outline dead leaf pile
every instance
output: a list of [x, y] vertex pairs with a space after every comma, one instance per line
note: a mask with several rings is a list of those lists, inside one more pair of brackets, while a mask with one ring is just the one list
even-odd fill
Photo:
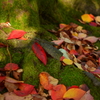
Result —
[[[100, 37], [91, 36], [89, 35], [87, 30], [83, 29], [83, 27], [78, 25], [74, 23], [70, 23], [69, 25], [64, 24], [60, 24], [59, 26], [59, 30], [55, 31], [57, 32], [53, 32], [57, 37], [59, 39], [51, 41], [57, 45], [58, 46], [54, 46], [61, 52], [62, 52], [63, 55], [60, 57], [60, 61], [61, 61], [63, 65], [72, 65], [72, 64], [76, 66], [80, 69], [91, 73], [100, 78], [100, 67], [99, 69], [100, 63], [100, 51], [97, 46], [94, 45], [96, 42], [100, 40]], [[53, 30], [49, 31], [52, 32], [52, 31]]]

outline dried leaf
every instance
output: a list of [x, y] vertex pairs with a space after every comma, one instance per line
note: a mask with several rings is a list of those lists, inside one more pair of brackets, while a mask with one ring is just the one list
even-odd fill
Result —
[[66, 92], [63, 97], [65, 100], [66, 98], [69, 99], [80, 100], [82, 97], [86, 92], [81, 89], [77, 88], [72, 88], [67, 91]]
[[42, 61], [45, 66], [47, 63], [47, 58], [46, 53], [43, 48], [39, 43], [35, 42], [32, 46], [32, 49], [35, 54], [40, 60], [41, 61]]
[[82, 39], [87, 37], [87, 34], [83, 33], [79, 33], [78, 36], [79, 39]]
[[100, 16], [96, 16], [95, 19], [96, 22], [99, 26], [100, 24]]
[[4, 97], [4, 95], [0, 94], [0, 100], [5, 100]]
[[5, 81], [5, 84], [4, 84], [8, 91], [9, 92], [13, 92], [15, 88], [16, 90], [18, 88], [18, 84], [16, 84]]
[[23, 35], [27, 33], [26, 32], [22, 30], [13, 30], [8, 37], [7, 40], [12, 39], [18, 39], [22, 37], [23, 36], [25, 36]]
[[88, 90], [80, 100], [94, 100], [93, 96], [90, 94], [90, 90]]
[[12, 83], [23, 83], [25, 81], [19, 81], [10, 77], [6, 76], [5, 82], [6, 81]]
[[33, 98], [33, 96], [31, 95], [29, 95], [21, 97], [16, 95], [16, 94], [12, 92], [10, 93], [8, 92], [4, 94], [4, 96], [5, 100], [32, 100]]
[[61, 40], [54, 40], [51, 42], [53, 42], [59, 46], [65, 41]]
[[82, 65], [76, 62], [73, 63], [80, 69], [83, 70]]
[[52, 90], [50, 92], [52, 100], [57, 100], [60, 99], [58, 100], [63, 99], [63, 95], [65, 94], [66, 90], [66, 86], [62, 84], [60, 84], [55, 86], [54, 86]]
[[79, 86], [79, 88], [85, 91], [88, 91], [89, 89], [87, 85], [85, 84], [83, 84]]
[[98, 41], [98, 38], [94, 36], [89, 36], [83, 39], [86, 40], [92, 43], [94, 43]]

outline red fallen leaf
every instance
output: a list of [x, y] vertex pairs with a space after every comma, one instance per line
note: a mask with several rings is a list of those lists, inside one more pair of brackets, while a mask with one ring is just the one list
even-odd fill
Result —
[[[33, 94], [34, 93], [35, 94], [37, 94], [36, 90], [35, 90], [33, 85], [22, 83], [20, 83], [19, 88], [21, 90], [14, 90], [14, 93], [19, 96], [24, 96], [28, 95], [32, 93]], [[33, 92], [33, 91], [34, 91], [35, 92]]]
[[21, 38], [25, 33], [26, 35], [26, 32], [22, 30], [13, 30], [8, 37], [7, 40], [12, 39], [17, 39]]
[[66, 86], [62, 84], [61, 84], [54, 86], [52, 90], [50, 91], [52, 100], [62, 100], [63, 98], [64, 93], [65, 95], [66, 90]]
[[4, 81], [6, 78], [6, 76], [0, 76], [0, 82]]
[[19, 69], [19, 66], [17, 64], [13, 63], [9, 63], [5, 65], [4, 69], [7, 70], [15, 70]]
[[91, 26], [95, 26], [95, 28], [98, 24], [95, 22], [90, 22], [89, 25]]
[[79, 88], [79, 86], [74, 85], [70, 87], [67, 89], [75, 88]]
[[78, 52], [75, 50], [70, 50], [69, 54], [70, 53], [71, 54], [78, 55]]
[[35, 42], [32, 46], [32, 49], [35, 54], [39, 59], [39, 60], [43, 62], [44, 65], [48, 64], [47, 63], [47, 58], [46, 53], [43, 48], [39, 43]]

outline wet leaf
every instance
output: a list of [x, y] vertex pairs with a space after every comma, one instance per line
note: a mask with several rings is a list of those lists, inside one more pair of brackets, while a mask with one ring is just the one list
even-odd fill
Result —
[[18, 39], [22, 37], [23, 35], [24, 37], [24, 34], [28, 33], [22, 30], [13, 30], [8, 37], [7, 40], [12, 39]]
[[63, 98], [67, 99], [65, 98], [69, 99], [80, 100], [82, 97], [86, 92], [81, 89], [77, 88], [72, 88], [67, 91], [66, 92], [63, 97]]
[[32, 46], [32, 49], [35, 54], [40, 60], [41, 61], [42, 61], [45, 66], [47, 63], [47, 58], [46, 53], [43, 48], [39, 43], [35, 42]]
[[62, 84], [60, 84], [55, 86], [54, 86], [52, 90], [50, 91], [52, 100], [55, 100], [62, 99], [64, 94], [66, 91], [66, 86]]

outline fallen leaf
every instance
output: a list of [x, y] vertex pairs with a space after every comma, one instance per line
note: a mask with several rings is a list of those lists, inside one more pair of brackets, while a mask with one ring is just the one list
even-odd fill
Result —
[[98, 38], [94, 36], [89, 36], [83, 39], [86, 40], [92, 43], [94, 43], [98, 41]]
[[47, 58], [46, 53], [40, 44], [36, 42], [34, 42], [33, 46], [32, 44], [32, 49], [35, 54], [40, 60], [41, 61], [42, 61], [45, 66], [47, 63]]
[[58, 80], [49, 75], [47, 72], [41, 72], [39, 75], [40, 81], [41, 86], [42, 85], [44, 89], [49, 90], [51, 90], [53, 87], [54, 86], [58, 84]]
[[0, 94], [0, 100], [4, 100], [4, 95]]
[[6, 70], [10, 70], [8, 71], [15, 70], [19, 69], [19, 68], [18, 64], [12, 63], [7, 63], [4, 68]]
[[51, 42], [53, 42], [59, 46], [65, 41], [63, 40], [54, 40]]
[[19, 81], [10, 77], [6, 76], [5, 81], [12, 83], [23, 83], [25, 81]]
[[59, 51], [63, 53], [63, 55], [65, 58], [70, 59], [68, 53], [65, 49], [59, 49]]
[[87, 23], [92, 22], [94, 20], [94, 16], [91, 14], [83, 14], [81, 17], [82, 20]]
[[63, 97], [65, 100], [66, 98], [69, 99], [80, 100], [82, 97], [86, 92], [81, 89], [77, 88], [72, 88], [67, 91], [66, 92]]
[[23, 35], [24, 37], [24, 34], [28, 33], [22, 30], [13, 30], [8, 37], [7, 40], [12, 39], [18, 39], [22, 37]]
[[86, 84], [82, 84], [78, 87], [81, 89], [85, 91], [88, 91], [89, 89], [87, 85]]
[[73, 63], [73, 61], [69, 59], [65, 59], [67, 58], [63, 59], [63, 62], [68, 65], [72, 65]]
[[78, 55], [78, 52], [77, 51], [72, 49], [72, 51], [71, 49], [69, 53], [74, 55]]
[[98, 24], [95, 22], [90, 22], [89, 25], [91, 26], [95, 26], [95, 28]]
[[6, 78], [6, 76], [0, 76], [0, 82], [4, 81]]
[[90, 90], [88, 90], [83, 96], [80, 100], [94, 100], [93, 96], [90, 94]]
[[16, 84], [5, 81], [4, 86], [5, 84], [5, 86], [8, 91], [9, 92], [13, 92], [15, 88], [16, 90], [18, 88], [18, 84]]
[[52, 90], [50, 90], [50, 92], [52, 100], [58, 100], [63, 99], [63, 96], [66, 91], [66, 86], [62, 84], [61, 84], [54, 86]]
[[18, 88], [21, 90], [16, 90], [15, 88], [14, 93], [19, 96], [26, 96], [34, 92], [33, 91], [34, 89], [35, 92], [34, 93], [37, 94], [36, 90], [35, 90], [33, 85], [22, 83], [20, 83]]
[[16, 95], [16, 94], [12, 92], [8, 93], [10, 92], [6, 92], [5, 94], [4, 92], [4, 97], [5, 99], [3, 100], [32, 100], [33, 98], [33, 96], [31, 95], [29, 95], [21, 97]]

